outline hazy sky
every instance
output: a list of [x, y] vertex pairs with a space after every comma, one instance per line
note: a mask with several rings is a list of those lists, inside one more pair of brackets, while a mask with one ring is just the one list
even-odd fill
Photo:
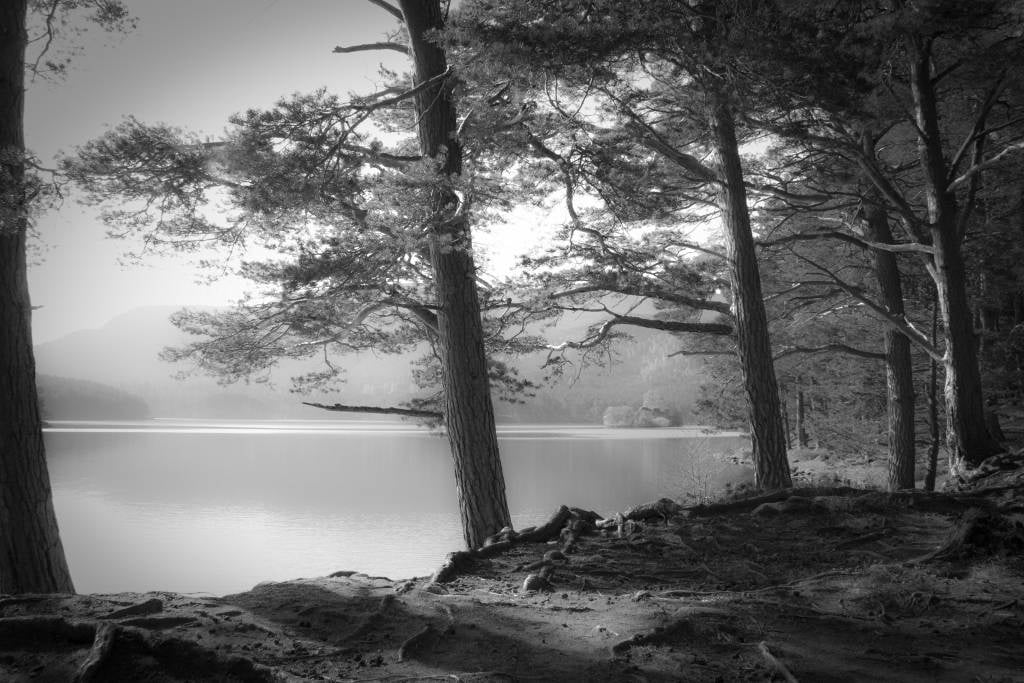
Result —
[[[325, 87], [340, 94], [375, 91], [378, 64], [402, 71], [407, 61], [395, 52], [332, 54], [334, 45], [381, 41], [386, 31], [398, 27], [391, 15], [363, 0], [126, 0], [139, 22], [136, 31], [124, 36], [107, 36], [95, 30], [78, 39], [84, 49], [63, 83], [30, 83], [26, 107], [26, 134], [30, 148], [46, 163], [60, 149], [68, 151], [131, 114], [145, 122], [163, 122], [215, 136], [222, 132], [230, 114], [252, 107], [267, 107], [283, 95]], [[241, 283], [228, 281], [212, 286], [195, 283], [200, 272], [177, 258], [152, 259], [142, 266], [120, 266], [119, 257], [133, 245], [107, 238], [92, 209], [79, 207], [72, 194], [59, 211], [43, 216], [38, 224], [46, 249], [43, 262], [31, 268], [30, 283], [33, 304], [42, 307], [34, 313], [35, 342], [42, 342], [81, 328], [96, 327], [130, 308], [153, 304], [218, 304], [231, 302], [242, 292]]]

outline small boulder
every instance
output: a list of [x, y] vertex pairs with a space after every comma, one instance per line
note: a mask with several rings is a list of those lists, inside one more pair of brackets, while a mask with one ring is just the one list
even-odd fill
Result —
[[535, 574], [531, 573], [525, 578], [522, 587], [522, 593], [541, 591], [548, 591], [553, 589], [547, 578], [540, 574]]

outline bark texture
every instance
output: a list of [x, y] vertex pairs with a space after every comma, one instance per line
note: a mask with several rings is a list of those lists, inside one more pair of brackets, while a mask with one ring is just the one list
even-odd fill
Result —
[[[887, 326], [885, 333], [884, 347], [887, 391], [888, 427], [888, 469], [887, 482], [889, 490], [912, 489], [915, 484], [915, 403], [910, 339], [897, 330]], [[890, 313], [901, 317], [905, 312], [901, 277], [895, 253], [877, 249], [873, 253], [875, 275], [879, 285], [882, 303]], [[871, 241], [890, 245], [894, 240], [889, 224], [887, 212], [882, 204], [871, 197], [863, 204], [867, 236]], [[865, 138], [864, 143], [873, 152], [874, 142]]]
[[925, 178], [924, 189], [933, 254], [929, 269], [935, 282], [946, 345], [944, 362], [945, 378], [944, 390], [951, 475], [957, 476], [967, 468], [1002, 450], [989, 435], [985, 424], [982, 388], [972, 316], [967, 296], [967, 278], [958, 225], [958, 202], [954, 191], [950, 190], [947, 165], [943, 150], [936, 95], [932, 78], [930, 41], [916, 40], [910, 55], [911, 90], [918, 133], [918, 151]]
[[0, 594], [74, 592], [58, 530], [47, 469], [35, 379], [35, 369], [30, 324], [31, 309], [27, 282], [26, 251], [27, 206], [24, 185], [24, 72], [26, 0], [9, 0], [0, 5]]
[[725, 242], [730, 271], [737, 346], [747, 397], [756, 486], [763, 489], [783, 488], [792, 485], [786, 449], [786, 439], [763, 299], [759, 270], [751, 228], [732, 110], [724, 96], [716, 93], [711, 95], [712, 102], [710, 116], [718, 159], [718, 203], [723, 215]]
[[[924, 490], [929, 491], [934, 491], [937, 477], [938, 456], [940, 448], [940, 435], [938, 403], [938, 363], [934, 358], [930, 358], [927, 385], [927, 421], [929, 432], [929, 445], [925, 471]], [[933, 301], [930, 339], [933, 345], [937, 344], [938, 332], [938, 311], [937, 302]]]
[[[452, 217], [434, 224], [430, 253], [438, 304], [438, 349], [442, 370], [444, 418], [453, 458], [462, 525], [467, 548], [481, 548], [486, 538], [511, 524], [496, 433], [469, 226], [458, 210], [459, 198], [450, 190], [439, 190], [434, 201], [434, 215]], [[416, 95], [419, 140], [423, 155], [443, 158], [442, 174], [456, 177], [461, 171], [461, 149], [456, 137], [457, 123], [450, 81], [441, 79]], [[429, 32], [443, 27], [443, 17], [438, 0], [402, 0], [400, 6], [409, 34], [417, 85], [443, 74], [447, 68], [445, 52], [430, 39]]]
[[805, 392], [801, 389], [797, 389], [796, 416], [796, 430], [797, 444], [798, 448], [807, 448], [809, 441], [808, 435], [806, 429], [806, 407]]

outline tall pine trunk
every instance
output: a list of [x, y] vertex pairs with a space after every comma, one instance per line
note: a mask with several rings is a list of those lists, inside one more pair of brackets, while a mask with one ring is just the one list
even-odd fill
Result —
[[951, 476], [955, 476], [1002, 449], [989, 435], [985, 425], [981, 378], [972, 315], [967, 296], [967, 280], [958, 223], [959, 209], [954, 191], [950, 190], [947, 164], [944, 158], [936, 96], [932, 79], [930, 41], [916, 40], [910, 55], [912, 97], [918, 132], [918, 151], [925, 178], [924, 188], [933, 253], [929, 270], [935, 282], [946, 345], [944, 362], [945, 378], [944, 391]]
[[733, 295], [736, 340], [748, 405], [756, 487], [763, 489], [775, 489], [791, 486], [791, 479], [786, 450], [786, 439], [762, 293], [760, 277], [751, 227], [742, 169], [731, 108], [722, 93], [708, 93], [712, 101], [710, 116], [718, 162], [717, 201], [723, 216], [725, 243]]
[[[435, 225], [430, 246], [430, 254], [438, 305], [438, 352], [442, 367], [443, 412], [452, 454], [464, 537], [469, 549], [482, 546], [486, 537], [511, 524], [497, 440], [469, 227], [463, 214]], [[442, 175], [456, 177], [462, 170], [461, 148], [456, 137], [456, 117], [450, 81], [440, 79], [416, 95], [416, 107], [421, 153], [431, 157], [443, 157]], [[447, 69], [445, 53], [426, 33], [443, 28], [443, 17], [438, 0], [402, 0], [400, 4], [409, 35], [417, 85], [442, 75]], [[453, 215], [460, 199], [450, 190], [439, 189], [434, 200], [434, 215]]]
[[[938, 408], [938, 362], [930, 356], [927, 390], [927, 417], [929, 432], [929, 446], [925, 472], [924, 489], [928, 491], [934, 491], [937, 477], [938, 456], [940, 448], [940, 434]], [[937, 346], [938, 336], [938, 307], [937, 300], [933, 300], [930, 339], [932, 344]]]
[[[915, 402], [910, 341], [903, 333], [886, 327], [884, 342], [888, 419], [888, 486], [889, 490], [912, 489], [915, 484]], [[893, 315], [903, 316], [905, 309], [901, 278], [896, 256], [893, 252], [876, 249], [873, 255], [875, 275], [879, 285], [882, 303]], [[870, 196], [863, 204], [867, 236], [874, 242], [889, 244], [895, 242], [889, 223], [888, 213], [876, 196]], [[866, 133], [862, 138], [865, 154], [874, 155], [875, 141]]]
[[58, 531], [46, 461], [35, 379], [35, 365], [31, 337], [31, 309], [28, 290], [26, 258], [27, 200], [24, 185], [24, 57], [27, 38], [25, 25], [27, 5], [26, 0], [8, 0], [0, 5], [0, 594], [73, 592], [73, 586]]
[[796, 431], [797, 447], [803, 449], [808, 447], [809, 440], [806, 428], [806, 400], [804, 391], [799, 388], [797, 392], [796, 415]]

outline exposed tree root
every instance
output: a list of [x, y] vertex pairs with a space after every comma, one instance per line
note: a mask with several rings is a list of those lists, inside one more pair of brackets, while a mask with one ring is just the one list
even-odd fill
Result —
[[662, 498], [656, 501], [635, 506], [632, 507], [623, 512], [622, 517], [627, 520], [640, 521], [644, 521], [648, 519], [660, 519], [667, 522], [669, 518], [681, 512], [683, 508], [680, 504], [675, 501], [668, 498]]
[[611, 652], [613, 656], [620, 656], [630, 649], [640, 646], [655, 645], [660, 645], [673, 642], [680, 636], [696, 633], [690, 617], [686, 617], [673, 622], [665, 626], [659, 627], [648, 633], [637, 634], [627, 639], [612, 645]]
[[74, 683], [90, 683], [95, 680], [100, 667], [105, 663], [114, 645], [119, 627], [115, 624], [106, 622], [99, 625], [96, 631], [92, 647], [88, 656], [73, 678]]
[[474, 554], [476, 557], [485, 558], [495, 556], [512, 547], [514, 543], [512, 540], [500, 540], [484, 546], [476, 550]]
[[406, 661], [408, 657], [426, 642], [435, 640], [438, 635], [437, 631], [432, 624], [428, 623], [419, 631], [407, 639], [400, 645], [397, 655], [397, 659], [400, 663]]
[[468, 567], [471, 563], [475, 556], [475, 551], [457, 551], [448, 554], [443, 564], [438, 568], [430, 579], [429, 584], [441, 584], [449, 581], [457, 576], [459, 572]]
[[29, 604], [33, 604], [50, 600], [58, 600], [64, 598], [71, 597], [72, 594], [50, 593], [44, 594], [24, 594], [9, 596], [11, 595], [0, 596], [0, 612], [10, 606]]
[[153, 598], [143, 602], [120, 609], [103, 616], [102, 619], [120, 619], [125, 617], [149, 615], [161, 612], [164, 608], [163, 602], [159, 599]]
[[223, 655], [192, 641], [181, 638], [154, 636], [140, 629], [104, 621], [99, 622], [73, 621], [54, 616], [0, 617], [0, 636], [24, 641], [49, 642], [58, 639], [74, 644], [90, 644], [90, 653], [74, 678], [75, 683], [84, 683], [103, 679], [98, 677], [103, 667], [110, 659], [115, 646], [119, 654], [137, 653], [150, 656], [171, 672], [179, 672], [188, 676], [199, 670], [206, 673], [236, 676], [255, 683], [280, 683], [294, 678], [244, 657]]
[[696, 516], [706, 516], [744, 511], [748, 512], [765, 503], [779, 502], [786, 499], [793, 494], [793, 489], [783, 489], [747, 498], [721, 503], [702, 504], [682, 509]]
[[761, 641], [757, 646], [758, 650], [774, 670], [788, 683], [798, 683], [798, 679], [792, 674], [786, 666], [773, 655], [765, 642]]
[[[438, 568], [430, 579], [429, 584], [439, 584], [448, 582], [471, 565], [475, 559], [491, 557], [501, 553], [518, 543], [543, 543], [561, 536], [567, 524], [575, 524], [570, 533], [575, 534], [581, 533], [588, 528], [587, 520], [598, 518], [596, 513], [574, 509], [562, 505], [557, 512], [543, 525], [518, 532], [508, 529], [488, 538], [484, 546], [478, 549], [453, 552], [448, 554], [443, 564]], [[568, 545], [575, 541], [573, 537], [562, 541]]]
[[375, 628], [380, 620], [391, 608], [394, 604], [396, 597], [392, 594], [385, 594], [382, 597], [376, 609], [361, 619], [359, 623], [346, 638], [349, 640], [357, 640], [362, 637]]
[[854, 538], [843, 541], [833, 546], [833, 550], [842, 550], [852, 548], [858, 545], [872, 542], [888, 536], [892, 534], [892, 529], [887, 528], [861, 535]]
[[992, 510], [977, 508], [972, 508], [965, 513], [941, 546], [930, 553], [909, 561], [908, 565], [939, 560], [955, 559], [972, 556], [981, 556], [1008, 553], [1018, 554], [1024, 551], [1024, 529], [1017, 523]]
[[569, 507], [563, 505], [559, 509], [546, 523], [531, 530], [522, 532], [516, 535], [514, 540], [521, 542], [532, 542], [543, 543], [558, 537], [567, 520], [571, 517], [572, 513]]
[[42, 615], [44, 616], [20, 616], [0, 618], [0, 636], [20, 640], [59, 639], [76, 644], [91, 644], [95, 637], [96, 625], [90, 622], [72, 621], [56, 616]]

